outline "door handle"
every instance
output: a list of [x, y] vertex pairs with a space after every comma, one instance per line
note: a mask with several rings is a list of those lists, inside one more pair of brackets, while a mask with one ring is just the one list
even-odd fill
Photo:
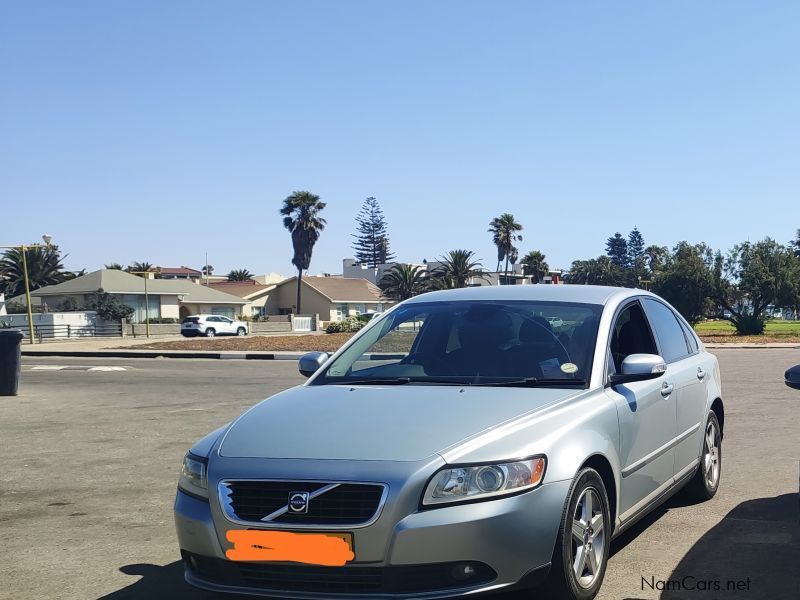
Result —
[[704, 379], [705, 375], [705, 371], [700, 367], [698, 367], [697, 372], [697, 378], [702, 381]]
[[661, 389], [661, 395], [666, 398], [670, 396], [672, 393], [674, 389], [674, 385], [670, 383], [664, 382]]

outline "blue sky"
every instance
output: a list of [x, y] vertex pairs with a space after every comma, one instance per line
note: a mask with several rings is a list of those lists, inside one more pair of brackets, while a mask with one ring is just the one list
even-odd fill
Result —
[[277, 213], [282, 200], [295, 189], [308, 189], [326, 200], [328, 225], [314, 252], [310, 272], [338, 272], [350, 248], [355, 216], [365, 196], [377, 196], [389, 221], [391, 243], [400, 260], [432, 259], [455, 247], [471, 248], [493, 268], [495, 251], [486, 230], [492, 216], [511, 211], [525, 227], [521, 250], [541, 249], [555, 268], [602, 253], [606, 236], [638, 226], [648, 243], [671, 245], [683, 238], [725, 249], [740, 241], [771, 236], [785, 243], [800, 225], [800, 35], [800, 2], [353, 2], [81, 2], [67, 2], [6, 2], [0, 5], [0, 245], [31, 241], [48, 231], [69, 255], [67, 267], [95, 269], [110, 261], [201, 266], [205, 251], [218, 272], [242, 266], [256, 272], [292, 272], [290, 239]]

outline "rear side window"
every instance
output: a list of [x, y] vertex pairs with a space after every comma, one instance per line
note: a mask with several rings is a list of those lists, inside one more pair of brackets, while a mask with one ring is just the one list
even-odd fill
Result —
[[689, 351], [683, 330], [673, 311], [660, 302], [647, 298], [644, 301], [646, 311], [652, 323], [661, 348], [662, 356], [668, 364], [689, 356]]
[[699, 348], [698, 344], [697, 339], [693, 333], [690, 329], [684, 322], [679, 320], [681, 326], [684, 332], [687, 341], [689, 345], [690, 353], [694, 354], [694, 353], [698, 352]]

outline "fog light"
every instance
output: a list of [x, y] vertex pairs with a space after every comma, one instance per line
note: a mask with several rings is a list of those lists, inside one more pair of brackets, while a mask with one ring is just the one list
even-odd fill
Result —
[[467, 563], [460, 563], [453, 567], [451, 571], [451, 575], [454, 580], [458, 581], [462, 581], [467, 580], [471, 578], [475, 575], [476, 571], [474, 567]]

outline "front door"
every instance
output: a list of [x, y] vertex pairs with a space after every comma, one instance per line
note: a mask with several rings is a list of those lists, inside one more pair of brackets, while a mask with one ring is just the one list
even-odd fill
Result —
[[[606, 392], [616, 403], [620, 427], [619, 453], [622, 469], [620, 485], [619, 512], [621, 520], [630, 517], [671, 483], [674, 469], [674, 451], [670, 446], [676, 431], [676, 412], [674, 392], [667, 377], [663, 376], [652, 380], [628, 383], [607, 388]], [[658, 354], [655, 338], [640, 303], [635, 301], [625, 307], [618, 315], [613, 328], [609, 347], [608, 370], [610, 375], [621, 371], [622, 362], [627, 355], [640, 353]]]

